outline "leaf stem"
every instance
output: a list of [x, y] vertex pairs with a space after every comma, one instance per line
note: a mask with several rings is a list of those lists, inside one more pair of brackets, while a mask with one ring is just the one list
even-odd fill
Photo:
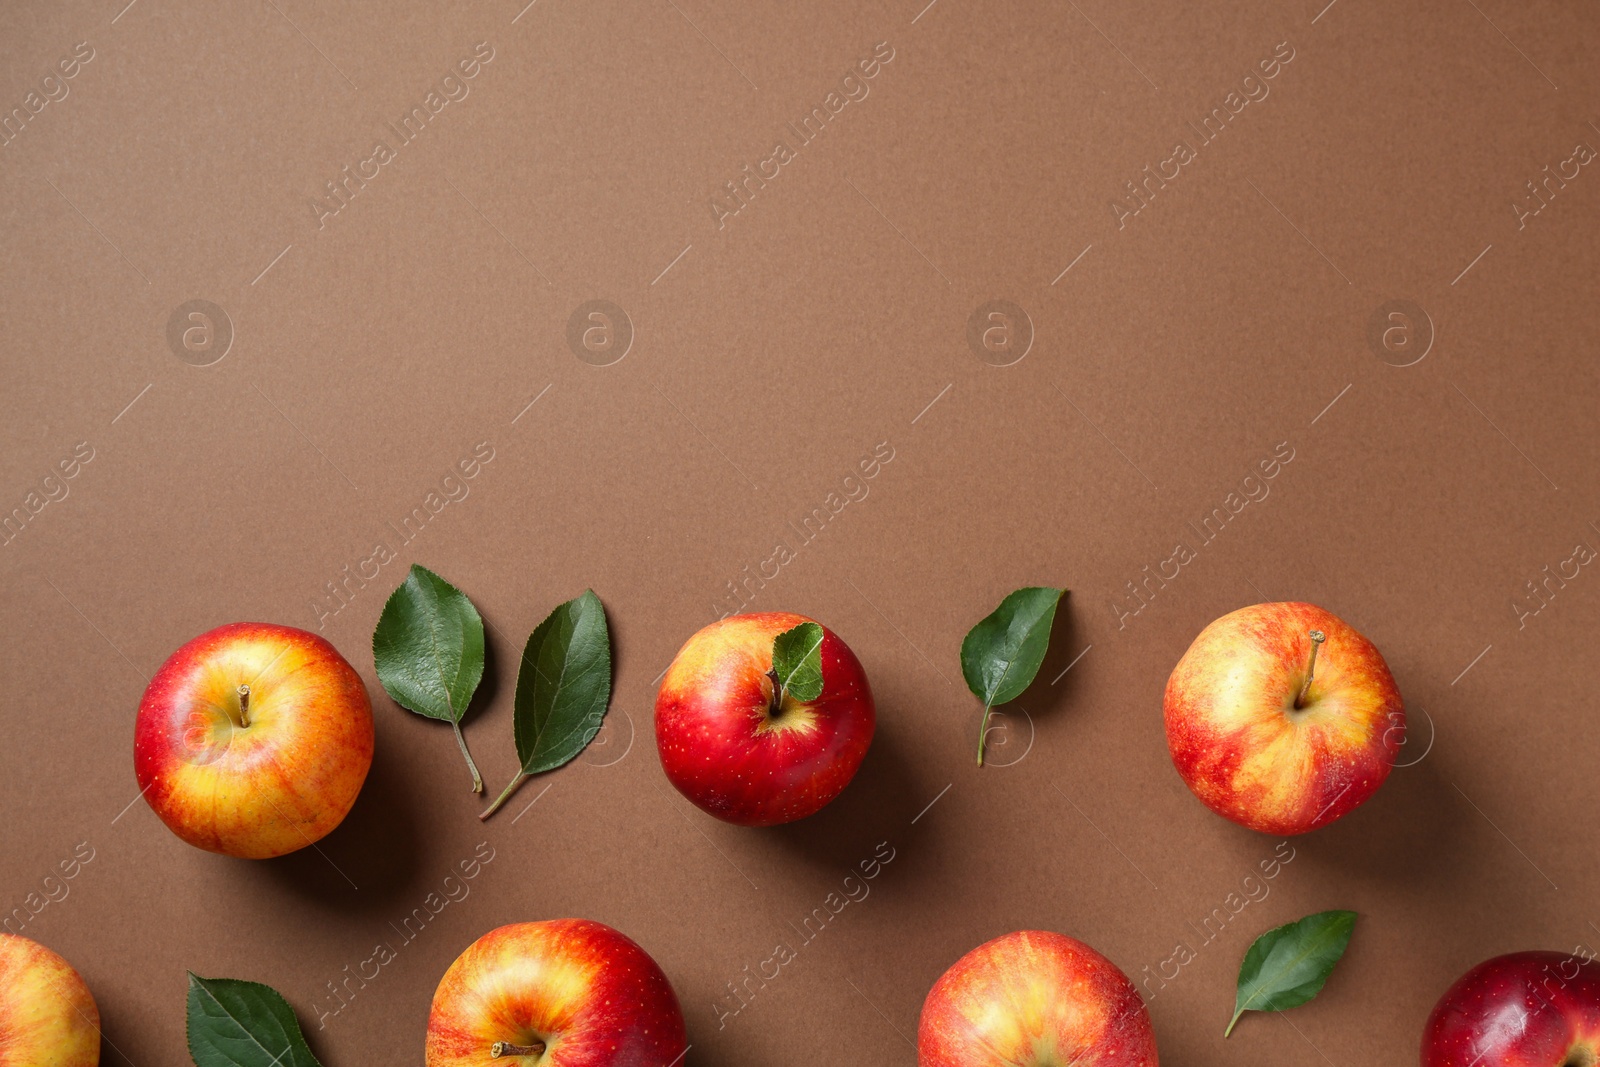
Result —
[[460, 726], [459, 719], [452, 719], [452, 725], [459, 748], [471, 772], [473, 780], [473, 786], [472, 791], [476, 794], [482, 794], [484, 790], [481, 776], [468, 749]]
[[980, 734], [977, 751], [977, 765], [980, 767], [984, 766], [984, 757], [986, 736], [992, 710], [992, 704], [985, 704], [983, 716], [980, 728]]
[[1245, 1008], [1239, 1008], [1234, 1015], [1224, 1033], [1225, 1038], [1231, 1035], [1233, 1029], [1237, 1022], [1242, 1016], [1244, 1012]]
[[479, 817], [481, 821], [485, 821], [499, 809], [512, 794], [530, 775], [524, 772], [519, 772], [500, 795]]

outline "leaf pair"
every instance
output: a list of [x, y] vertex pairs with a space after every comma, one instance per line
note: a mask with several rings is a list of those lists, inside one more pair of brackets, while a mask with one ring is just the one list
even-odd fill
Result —
[[[522, 770], [480, 818], [493, 814], [527, 777], [562, 766], [581, 752], [601, 727], [611, 693], [611, 652], [609, 631], [603, 607], [592, 590], [556, 608], [530, 635], [521, 659], [514, 704], [514, 737]], [[484, 674], [485, 644], [482, 617], [466, 595], [434, 572], [416, 564], [386, 603], [372, 638], [378, 680], [397, 703], [418, 714], [450, 722], [473, 779], [473, 792], [483, 792], [482, 779], [468, 750], [459, 724]]]
[[1348, 946], [1356, 916], [1354, 911], [1333, 910], [1310, 915], [1298, 921], [1272, 929], [1257, 938], [1245, 955], [1238, 975], [1235, 1012], [1224, 1034], [1228, 1037], [1244, 1011], [1280, 1011], [1306, 1003], [1318, 994]]
[[1030, 587], [1017, 590], [1006, 597], [996, 610], [973, 627], [963, 641], [961, 655], [963, 673], [969, 688], [984, 704], [977, 754], [977, 765], [983, 766], [985, 743], [991, 711], [995, 705], [1010, 702], [1020, 696], [1034, 680], [1045, 656], [1058, 604], [1066, 590], [1046, 587]]

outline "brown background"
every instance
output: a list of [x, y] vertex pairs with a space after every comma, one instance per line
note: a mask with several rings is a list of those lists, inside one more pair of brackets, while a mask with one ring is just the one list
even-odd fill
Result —
[[[108, 1063], [184, 1063], [184, 970], [270, 982], [293, 1002], [323, 1062], [416, 1061], [436, 979], [473, 937], [509, 921], [582, 914], [620, 927], [658, 958], [684, 1001], [696, 1065], [910, 1062], [921, 998], [942, 969], [981, 940], [1023, 927], [1085, 938], [1142, 981], [1185, 943], [1198, 953], [1150, 1002], [1163, 1059], [1173, 1064], [1408, 1064], [1432, 1001], [1467, 966], [1501, 951], [1597, 942], [1593, 676], [1600, 582], [1586, 567], [1520, 628], [1514, 598], [1597, 534], [1594, 315], [1599, 176], [1589, 165], [1519, 230], [1524, 183], [1600, 138], [1593, 7], [1497, 0], [1200, 4], [743, 4], [714, 0], [495, 0], [461, 5], [75, 0], [9, 8], [0, 19], [0, 102], [8, 112], [81, 40], [96, 56], [0, 155], [4, 405], [0, 511], [23, 505], [58, 459], [88, 441], [95, 458], [0, 552], [5, 716], [1, 904], [16, 908], [81, 841], [95, 857], [23, 931], [64, 953], [86, 976], [104, 1013]], [[148, 675], [188, 637], [239, 618], [316, 628], [325, 591], [482, 440], [496, 458], [322, 630], [368, 679], [379, 729], [375, 769], [351, 817], [315, 851], [255, 864], [185, 847], [135, 797], [131, 722]], [[1161, 733], [1161, 686], [1189, 640], [1212, 617], [1258, 599], [1309, 599], [1340, 613], [1385, 651], [1414, 718], [1406, 765], [1360, 813], [1294, 844], [1294, 861], [1207, 945], [1195, 929], [1278, 844], [1212, 816], [1172, 772]], [[667, 787], [650, 736], [654, 680], [687, 635], [731, 606], [726, 583], [757, 567], [880, 441], [895, 458], [751, 603], [819, 617], [855, 648], [879, 696], [880, 734], [855, 784], [815, 819], [766, 832], [722, 826]], [[592, 585], [609, 607], [618, 662], [610, 726], [597, 746], [481, 827], [449, 729], [398, 710], [376, 685], [368, 641], [385, 595], [419, 561], [466, 589], [492, 625], [490, 672], [466, 731], [493, 791], [514, 772], [508, 663], [550, 607]], [[1012, 587], [1048, 583], [1072, 589], [1048, 662], [988, 770], [972, 766], [977, 710], [958, 673], [960, 637]], [[1348, 957], [1316, 1002], [1286, 1015], [1251, 1017], [1223, 1044], [1239, 957], [1260, 930], [1332, 906], [1362, 913]], [[482, 40], [496, 57], [396, 160], [320, 230], [307, 202]], [[883, 40], [896, 51], [870, 88], [721, 230], [708, 201]], [[1296, 58], [1121, 230], [1110, 201], [1285, 40]], [[884, 840], [896, 859], [794, 962], [719, 1030], [716, 1003]], [[1137, 615], [1109, 607], [1282, 441], [1295, 459]], [[327, 990], [486, 840], [495, 860], [340, 1013]], [[626, 359], [599, 369], [567, 350], [567, 316], [593, 297], [617, 301], [637, 330]], [[968, 348], [967, 317], [994, 298], [1024, 307], [1038, 334], [1022, 362], [998, 369]], [[225, 308], [236, 336], [221, 362], [196, 368], [168, 350], [167, 316], [194, 297]], [[1437, 334], [1421, 363], [1391, 367], [1367, 341], [1368, 319], [1396, 298], [1418, 303]]]

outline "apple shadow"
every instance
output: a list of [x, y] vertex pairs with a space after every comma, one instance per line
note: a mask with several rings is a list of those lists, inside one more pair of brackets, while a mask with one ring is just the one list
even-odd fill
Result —
[[1466, 844], [1471, 813], [1437, 760], [1425, 758], [1414, 764], [1396, 766], [1380, 789], [1360, 808], [1331, 825], [1294, 839], [1308, 866], [1334, 868], [1405, 891], [1445, 900], [1462, 872], [1469, 853]]
[[482, 678], [464, 717], [463, 723], [478, 716], [494, 704], [508, 680], [513, 684], [517, 673], [515, 668], [522, 653], [522, 647], [514, 644], [503, 628], [492, 622], [485, 615], [485, 662]]
[[885, 828], [904, 826], [927, 800], [894, 729], [886, 729], [880, 716], [878, 731], [854, 779], [838, 797], [816, 814], [794, 822], [766, 828], [758, 831], [786, 852], [823, 871], [852, 871], [859, 861], [872, 857], [874, 846], [890, 832]]
[[237, 861], [250, 869], [239, 877], [252, 877], [259, 868], [291, 893], [321, 908], [342, 913], [364, 913], [411, 893], [420, 855], [419, 819], [414, 807], [416, 793], [395, 761], [395, 752], [380, 739], [375, 747], [373, 764], [356, 803], [341, 824], [320, 841], [279, 858], [262, 861]]
[[153, 1043], [157, 1035], [147, 1031], [148, 1021], [140, 1017], [138, 1012], [131, 1010], [124, 1011], [116, 997], [116, 993], [110, 982], [96, 982], [94, 988], [96, 1005], [100, 1018], [101, 1049], [99, 1063], [108, 1067], [124, 1064], [135, 1067], [135, 1062], [107, 1035], [115, 1033], [122, 1046], [144, 1048]]

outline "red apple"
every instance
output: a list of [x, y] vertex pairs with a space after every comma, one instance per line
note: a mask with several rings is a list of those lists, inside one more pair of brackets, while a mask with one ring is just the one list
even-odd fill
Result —
[[656, 962], [634, 941], [604, 924], [584, 919], [563, 919], [505, 925], [480, 937], [448, 968], [434, 995], [425, 1042], [425, 1067], [481, 1067], [492, 1059], [509, 1058], [526, 1067], [677, 1067], [687, 1048], [682, 1010], [670, 983]]
[[1157, 1067], [1156, 1042], [1145, 1005], [1132, 983], [1115, 965], [1085, 943], [1051, 932], [1024, 931], [1003, 935], [968, 952], [939, 978], [924, 1001], [918, 1032], [918, 1067]]
[[335, 828], [350, 810], [371, 766], [375, 734], [369, 698], [360, 676], [325, 639], [303, 630], [271, 624], [237, 623], [216, 628], [186, 643], [162, 665], [142, 697], [135, 728], [135, 769], [142, 793], [162, 821], [182, 839], [202, 849], [247, 858], [273, 858], [314, 843]]
[[1333, 614], [1307, 603], [1268, 603], [1239, 609], [1214, 621], [1199, 634], [1170, 675], [1163, 698], [1166, 732], [1173, 763], [1191, 790], [1212, 810], [1245, 827], [1276, 835], [1299, 834], [1334, 821], [1364, 803], [1387, 778], [1403, 742], [1405, 725], [1403, 702], [1384, 659], [1370, 641]]
[[1600, 1059], [1600, 965], [1587, 957], [1548, 951], [1526, 951], [1492, 958], [1471, 969], [1442, 995], [1424, 1027], [1420, 1057], [1421, 1067], [1593, 1067]]
[[77, 971], [57, 953], [28, 938], [0, 932], [0, 1067], [97, 1067], [100, 1049], [100, 1018], [95, 1001]]
[[778, 634], [813, 620], [791, 613], [762, 613], [729, 617], [700, 629], [680, 650], [664, 676], [655, 705], [656, 739], [667, 779], [690, 801], [713, 816], [741, 825], [763, 826], [789, 822], [815, 813], [837, 796], [853, 778], [870, 744], [875, 730], [875, 709], [870, 687], [859, 661], [841, 639], [825, 628], [820, 648], [823, 688], [820, 698], [805, 705], [784, 692], [774, 705], [773, 642]]

